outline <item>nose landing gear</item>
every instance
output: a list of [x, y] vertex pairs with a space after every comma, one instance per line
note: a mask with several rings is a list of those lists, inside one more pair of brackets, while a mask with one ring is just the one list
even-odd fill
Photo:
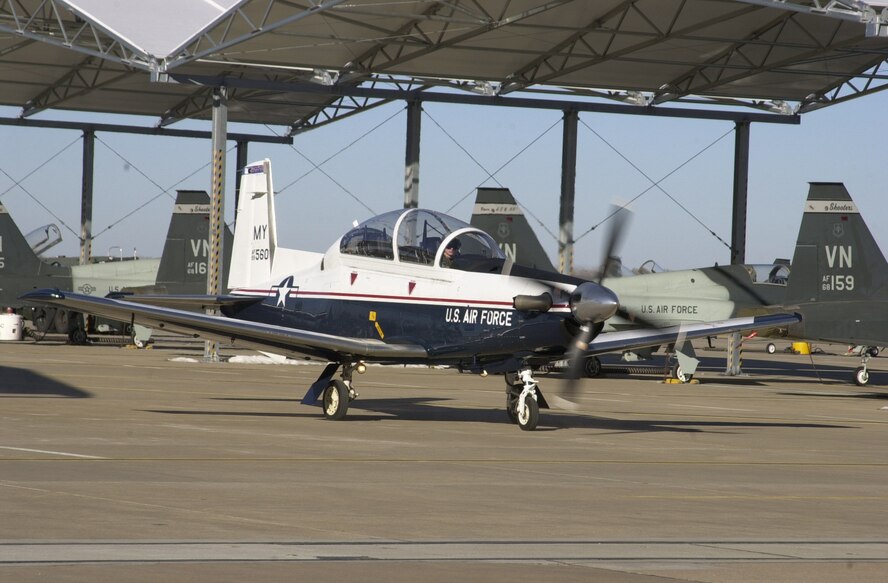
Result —
[[531, 369], [527, 367], [515, 373], [506, 373], [505, 377], [506, 387], [506, 411], [511, 421], [517, 424], [522, 430], [531, 431], [536, 428], [539, 420], [539, 411], [540, 405], [538, 401], [540, 397], [537, 380], [533, 379]]

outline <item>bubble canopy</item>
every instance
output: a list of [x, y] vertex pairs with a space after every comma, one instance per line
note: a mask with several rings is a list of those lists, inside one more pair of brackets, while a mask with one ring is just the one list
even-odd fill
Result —
[[439, 212], [422, 209], [403, 209], [382, 214], [367, 220], [350, 230], [341, 238], [339, 248], [341, 254], [364, 256], [415, 264], [432, 265], [441, 265], [444, 249], [453, 242], [457, 242], [460, 258], [452, 267], [459, 268], [460, 261], [464, 263], [469, 259], [505, 259], [494, 239], [486, 233], [458, 219]]

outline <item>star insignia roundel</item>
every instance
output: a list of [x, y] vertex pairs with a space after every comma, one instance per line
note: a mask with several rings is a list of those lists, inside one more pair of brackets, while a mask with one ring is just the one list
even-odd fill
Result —
[[271, 287], [276, 296], [276, 306], [286, 307], [286, 302], [291, 293], [298, 291], [299, 286], [293, 286], [294, 280], [293, 276], [288, 276], [279, 285]]

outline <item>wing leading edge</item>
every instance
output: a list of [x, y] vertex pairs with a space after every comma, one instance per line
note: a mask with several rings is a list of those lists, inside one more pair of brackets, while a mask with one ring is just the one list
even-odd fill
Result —
[[424, 360], [429, 356], [425, 347], [415, 344], [387, 344], [379, 340], [345, 337], [188, 311], [108, 298], [100, 298], [51, 289], [42, 289], [29, 292], [20, 297], [27, 302], [58, 306], [119, 321], [138, 323], [149, 327], [232, 344], [236, 347], [285, 353], [336, 362], [344, 359], [386, 361]]
[[726, 320], [649, 329], [636, 329], [603, 333], [590, 342], [586, 354], [591, 355], [630, 349], [669, 344], [684, 339], [700, 338], [735, 332], [741, 332], [786, 326], [800, 322], [803, 318], [797, 313], [782, 313], [740, 318], [732, 318]]

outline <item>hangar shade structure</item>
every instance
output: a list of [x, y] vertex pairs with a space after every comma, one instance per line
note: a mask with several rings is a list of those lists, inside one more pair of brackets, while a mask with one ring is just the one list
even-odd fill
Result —
[[733, 259], [741, 261], [745, 244], [745, 179], [750, 121], [798, 122], [798, 114], [884, 89], [888, 36], [888, 1], [841, 0], [405, 0], [393, 3], [374, 0], [141, 0], [133, 3], [98, 0], [0, 0], [0, 104], [20, 107], [20, 118], [2, 122], [28, 125], [30, 116], [47, 109], [149, 115], [161, 129], [183, 119], [215, 119], [214, 131], [225, 133], [225, 120], [281, 125], [296, 133], [399, 98], [408, 101], [407, 168], [414, 180], [408, 181], [404, 204], [416, 204], [418, 181], [420, 103], [424, 100], [555, 108], [565, 110], [561, 253], [571, 249], [576, 112], [593, 111], [729, 119], [737, 124]]

